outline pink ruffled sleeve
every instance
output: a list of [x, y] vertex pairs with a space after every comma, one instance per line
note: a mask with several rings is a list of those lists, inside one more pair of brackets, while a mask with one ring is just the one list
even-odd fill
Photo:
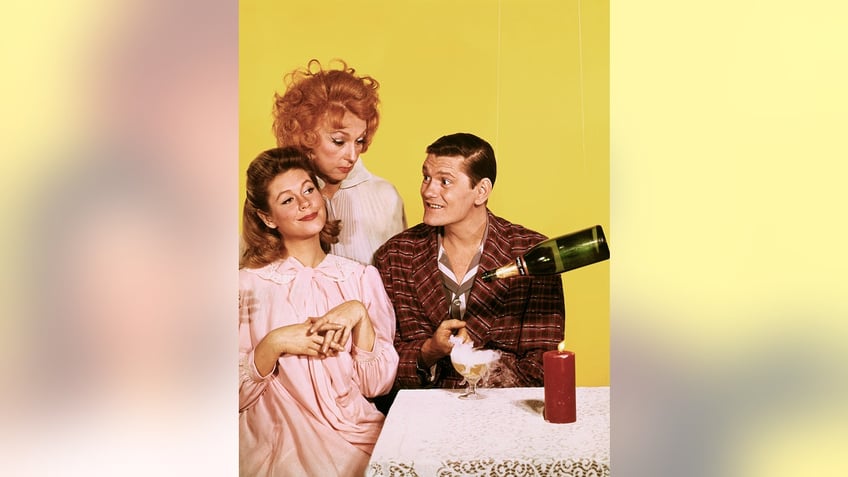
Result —
[[393, 307], [385, 291], [379, 274], [374, 266], [367, 266], [361, 279], [362, 295], [362, 301], [368, 311], [375, 333], [374, 349], [370, 352], [353, 346], [352, 353], [357, 380], [363, 394], [368, 398], [385, 394], [391, 390], [397, 372], [398, 360], [398, 354], [393, 344], [396, 325], [396, 321]]
[[253, 295], [250, 290], [239, 290], [239, 412], [242, 412], [255, 404], [263, 393], [274, 374], [273, 370], [265, 376], [261, 375], [256, 368], [254, 362], [254, 351], [249, 329], [250, 311]]

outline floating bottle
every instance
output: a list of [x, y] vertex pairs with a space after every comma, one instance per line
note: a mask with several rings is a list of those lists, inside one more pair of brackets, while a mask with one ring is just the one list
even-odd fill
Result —
[[513, 276], [542, 275], [549, 275], [561, 273], [609, 259], [610, 253], [601, 225], [597, 225], [589, 228], [543, 241], [532, 248], [522, 256], [516, 257], [514, 261], [493, 270], [484, 271], [482, 276], [483, 280], [488, 282]]

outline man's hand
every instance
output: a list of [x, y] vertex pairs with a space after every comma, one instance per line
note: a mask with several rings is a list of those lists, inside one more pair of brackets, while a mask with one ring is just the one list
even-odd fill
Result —
[[454, 345], [448, 340], [452, 336], [456, 336], [462, 338], [464, 343], [469, 340], [464, 321], [453, 319], [449, 319], [442, 322], [436, 330], [431, 338], [427, 339], [422, 346], [421, 351], [422, 360], [427, 367], [431, 366], [437, 361], [443, 357], [449, 355]]

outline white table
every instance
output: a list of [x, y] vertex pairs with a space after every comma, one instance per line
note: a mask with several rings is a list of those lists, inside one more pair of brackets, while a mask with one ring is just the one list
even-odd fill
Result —
[[486, 398], [472, 401], [457, 398], [462, 391], [449, 389], [401, 390], [391, 408], [371, 458], [366, 475], [371, 476], [475, 476], [479, 475], [542, 476], [609, 476], [609, 387], [577, 387], [577, 422], [567, 424], [547, 423], [542, 417], [544, 388], [533, 388], [483, 388], [478, 390]]

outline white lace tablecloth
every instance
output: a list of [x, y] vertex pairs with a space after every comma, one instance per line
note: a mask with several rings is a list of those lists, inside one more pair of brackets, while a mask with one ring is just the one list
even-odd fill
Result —
[[391, 408], [369, 463], [368, 476], [535, 476], [609, 476], [609, 387], [578, 387], [576, 395], [577, 405], [577, 422], [567, 424], [551, 424], [542, 419], [544, 388], [485, 388], [477, 391], [485, 395], [485, 399], [470, 401], [458, 399], [461, 390], [438, 389], [416, 390], [401, 390]]

